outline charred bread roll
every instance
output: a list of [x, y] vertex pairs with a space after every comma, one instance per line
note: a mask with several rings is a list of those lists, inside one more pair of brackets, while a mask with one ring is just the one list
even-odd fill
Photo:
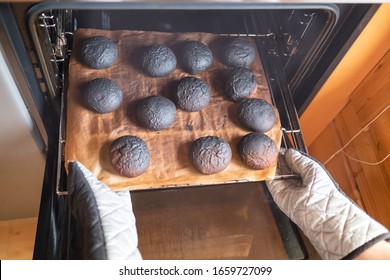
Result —
[[191, 77], [185, 77], [179, 80], [176, 92], [176, 100], [178, 107], [185, 111], [192, 112], [199, 111], [207, 106], [210, 100], [210, 90], [207, 84], [201, 80], [197, 78]]
[[257, 83], [255, 75], [249, 69], [240, 67], [232, 69], [228, 75], [226, 83], [225, 92], [226, 97], [232, 101], [238, 101], [248, 97], [255, 92], [257, 87]]
[[136, 108], [136, 115], [139, 122], [142, 126], [149, 129], [158, 131], [163, 130], [169, 127], [174, 121], [176, 114], [176, 108], [174, 103], [168, 99], [164, 97], [160, 96], [150, 96], [140, 101]]
[[226, 43], [224, 47], [222, 57], [223, 63], [229, 66], [234, 67], [248, 67], [254, 60], [256, 52], [253, 44], [240, 37], [234, 38], [229, 38]]
[[168, 47], [163, 45], [155, 44], [148, 46], [143, 55], [142, 60], [142, 66], [145, 72], [149, 75], [153, 77], [161, 77], [169, 75], [170, 73], [174, 71], [176, 67], [177, 61], [176, 57], [172, 50]]
[[262, 99], [249, 98], [242, 101], [238, 107], [237, 111], [237, 115], [239, 120], [242, 125], [250, 130], [259, 132], [264, 133], [270, 130], [274, 125], [276, 121], [276, 115], [274, 110], [271, 104], [266, 101]]
[[86, 40], [81, 47], [81, 59], [82, 63], [89, 67], [93, 69], [101, 69], [110, 68], [114, 63], [118, 55], [118, 49], [115, 43], [108, 38], [104, 36], [96, 36]]
[[232, 157], [232, 152], [229, 144], [225, 141], [215, 136], [206, 136], [198, 139], [193, 142], [191, 148], [191, 160], [195, 168], [199, 171], [204, 174], [213, 174], [218, 173], [226, 169], [230, 162]]
[[97, 78], [87, 83], [85, 87], [86, 92], [85, 93], [86, 104], [88, 108], [98, 113], [103, 114], [115, 111], [121, 105], [123, 98], [123, 94], [121, 89], [118, 84], [113, 81], [109, 79], [103, 78]]
[[261, 170], [269, 167], [276, 163], [279, 151], [275, 143], [271, 138], [264, 134], [256, 132], [252, 132], [242, 137], [237, 147], [237, 151], [242, 161], [249, 167], [253, 169], [257, 169]]
[[182, 61], [182, 65], [185, 71], [191, 74], [198, 74], [202, 72], [208, 68], [212, 64], [213, 58], [211, 50], [204, 44], [198, 41], [190, 41], [185, 43], [183, 51]]
[[140, 138], [135, 136], [130, 136], [126, 135], [118, 138], [111, 143], [109, 152], [109, 156], [111, 163], [114, 168], [120, 175], [132, 178], [132, 177], [136, 177], [144, 173], [148, 169], [150, 162], [150, 155], [149, 150], [146, 143]]

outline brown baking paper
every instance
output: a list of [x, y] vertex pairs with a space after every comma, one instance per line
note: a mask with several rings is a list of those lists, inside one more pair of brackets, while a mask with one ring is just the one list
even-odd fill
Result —
[[[79, 161], [95, 174], [97, 178], [114, 190], [127, 190], [181, 186], [217, 184], [240, 181], [258, 181], [272, 179], [275, 173], [276, 165], [264, 170], [254, 170], [247, 167], [241, 162], [236, 150], [240, 138], [251, 131], [239, 127], [236, 115], [237, 104], [227, 100], [223, 95], [224, 81], [229, 68], [222, 64], [217, 56], [223, 36], [206, 33], [170, 33], [139, 31], [110, 31], [87, 29], [79, 29], [74, 35], [74, 49], [69, 68], [69, 86], [67, 92], [67, 119], [65, 153], [65, 162], [72, 160]], [[171, 98], [178, 80], [186, 76], [195, 76], [206, 82], [211, 89], [211, 99], [209, 105], [199, 112], [190, 113], [178, 109], [174, 123], [167, 129], [162, 131], [153, 131], [142, 128], [137, 123], [134, 112], [136, 102], [145, 97], [152, 95], [160, 95]], [[109, 160], [109, 147], [112, 141], [123, 135], [131, 135], [138, 136], [146, 142], [151, 156], [151, 162], [147, 171], [138, 177], [129, 178], [118, 175], [112, 167]], [[218, 174], [204, 175], [196, 170], [190, 161], [189, 150], [191, 142], [200, 137], [211, 135], [220, 137], [229, 143], [232, 149], [233, 157], [228, 167]], [[82, 88], [85, 83], [94, 79], [103, 77], [114, 80], [122, 89], [124, 96], [122, 105], [114, 112], [106, 114], [98, 114], [84, 107], [82, 100]], [[79, 62], [77, 58], [80, 44], [85, 39], [97, 35], [103, 35], [110, 38], [117, 44], [119, 51], [118, 57], [114, 65], [109, 69], [97, 70], [90, 69]], [[169, 76], [156, 78], [147, 76], [138, 65], [143, 50], [150, 44], [163, 44], [172, 48], [178, 59], [178, 66]], [[212, 66], [200, 75], [191, 75], [181, 70], [179, 53], [183, 42], [190, 40], [198, 40], [209, 46], [213, 53], [214, 59]], [[271, 103], [270, 94], [258, 53], [254, 62], [250, 67], [256, 77], [258, 85], [257, 90], [251, 97], [262, 98]], [[280, 119], [278, 115], [276, 125], [266, 134], [272, 138], [279, 148], [281, 141]]]

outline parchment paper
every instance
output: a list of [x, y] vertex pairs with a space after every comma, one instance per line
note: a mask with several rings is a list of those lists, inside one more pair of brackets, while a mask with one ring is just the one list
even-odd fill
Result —
[[[97, 178], [114, 190], [126, 190], [218, 184], [239, 181], [258, 181], [272, 179], [275, 173], [276, 165], [262, 171], [249, 169], [241, 162], [236, 150], [240, 138], [250, 132], [239, 126], [236, 115], [237, 104], [227, 100], [223, 94], [225, 77], [230, 68], [220, 63], [218, 55], [223, 36], [206, 33], [170, 33], [139, 31], [109, 31], [89, 29], [79, 29], [74, 35], [73, 52], [69, 67], [69, 82], [66, 99], [67, 99], [65, 162], [72, 160], [79, 161], [95, 174]], [[211, 89], [211, 99], [209, 105], [199, 112], [190, 113], [178, 109], [175, 121], [168, 129], [161, 131], [151, 131], [140, 127], [137, 123], [134, 112], [136, 102], [145, 97], [152, 95], [161, 95], [171, 99], [178, 79], [186, 76], [195, 76], [206, 82]], [[113, 140], [124, 135], [134, 135], [140, 137], [147, 143], [151, 156], [151, 163], [146, 173], [134, 178], [129, 178], [118, 175], [112, 167], [109, 160], [109, 146]], [[196, 170], [190, 161], [189, 152], [190, 143], [200, 137], [211, 135], [217, 136], [227, 141], [232, 149], [233, 157], [228, 167], [218, 174], [204, 175]], [[125, 95], [121, 107], [114, 112], [102, 115], [87, 109], [82, 102], [83, 85], [90, 80], [103, 77], [111, 79], [118, 83]], [[81, 42], [87, 38], [99, 35], [110, 37], [118, 46], [119, 55], [114, 65], [108, 69], [98, 70], [90, 69], [79, 62], [78, 53]], [[140, 57], [145, 47], [151, 44], [163, 44], [171, 47], [178, 59], [178, 65], [175, 71], [166, 77], [155, 78], [147, 76], [139, 66]], [[180, 65], [180, 52], [182, 43], [189, 40], [198, 40], [209, 46], [213, 53], [214, 59], [212, 66], [200, 75], [191, 75], [183, 71]], [[253, 64], [249, 67], [256, 76], [258, 85], [257, 90], [251, 97], [262, 98], [271, 103], [270, 94], [259, 55], [257, 55]], [[281, 138], [280, 121], [278, 116], [274, 128], [267, 133], [280, 148]]]

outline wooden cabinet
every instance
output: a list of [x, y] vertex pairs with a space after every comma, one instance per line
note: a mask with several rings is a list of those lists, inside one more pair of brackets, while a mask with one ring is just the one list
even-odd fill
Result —
[[[347, 79], [345, 74], [331, 77], [327, 83], [337, 83], [342, 84], [357, 83], [356, 87], [351, 88], [351, 92], [343, 92], [344, 104], [338, 112], [331, 111], [334, 116], [329, 120], [325, 115], [321, 121], [322, 131], [310, 134], [308, 146], [310, 154], [326, 164], [326, 167], [345, 192], [372, 216], [390, 229], [390, 157], [378, 164], [373, 165], [368, 163], [377, 163], [386, 158], [390, 152], [390, 16], [390, 4], [383, 4], [367, 27], [368, 28], [381, 26], [374, 35], [370, 30], [371, 40], [369, 36], [364, 40], [357, 41], [353, 47], [354, 51], [361, 49], [364, 55], [371, 55], [365, 53], [365, 45], [375, 52], [369, 64], [363, 65], [357, 75], [367, 74], [358, 81], [351, 81]], [[314, 113], [326, 110], [332, 110], [331, 106], [332, 102], [339, 103], [340, 99], [336, 92], [331, 92], [326, 96], [321, 96], [322, 100], [318, 100], [312, 104], [302, 123], [303, 132], [309, 131], [316, 124], [308, 121], [312, 113], [312, 120], [322, 118]], [[356, 51], [355, 59], [367, 60], [367, 57], [360, 57]], [[365, 29], [362, 34], [363, 37], [367, 35]], [[381, 37], [381, 40], [375, 40], [375, 36]], [[346, 145], [342, 151], [337, 152]], [[379, 60], [375, 60], [379, 54]], [[338, 152], [331, 160], [329, 159]], [[349, 71], [346, 67], [344, 71]], [[369, 44], [378, 44], [373, 46]]]

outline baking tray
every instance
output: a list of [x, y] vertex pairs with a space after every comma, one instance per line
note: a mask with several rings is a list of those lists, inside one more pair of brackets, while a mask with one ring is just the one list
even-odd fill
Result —
[[[273, 178], [275, 174], [276, 164], [264, 170], [253, 170], [245, 166], [238, 157], [236, 147], [241, 137], [250, 132], [239, 125], [235, 112], [237, 104], [226, 99], [223, 94], [225, 76], [230, 68], [220, 62], [218, 55], [224, 36], [208, 33], [174, 33], [120, 30], [110, 31], [91, 29], [78, 29], [73, 38], [73, 52], [69, 67], [69, 85], [66, 98], [66, 129], [65, 164], [70, 160], [78, 160], [94, 173], [96, 177], [114, 190], [133, 190], [155, 188], [218, 184], [268, 180]], [[178, 109], [175, 121], [168, 129], [161, 131], [150, 131], [139, 126], [133, 112], [137, 101], [151, 95], [160, 95], [171, 98], [178, 80], [186, 76], [195, 76], [206, 82], [211, 89], [211, 99], [209, 105], [199, 112], [188, 113]], [[168, 76], [156, 78], [147, 76], [139, 66], [139, 59], [145, 47], [151, 44], [163, 44], [172, 48], [178, 58], [182, 44], [189, 40], [198, 40], [209, 46], [213, 53], [214, 58], [213, 65], [200, 75], [189, 75], [180, 66], [180, 58], [176, 70]], [[134, 135], [140, 137], [147, 143], [151, 156], [151, 163], [146, 173], [134, 178], [119, 176], [111, 166], [108, 155], [109, 146], [113, 140], [124, 135]], [[233, 154], [232, 160], [225, 170], [217, 174], [205, 175], [197, 171], [190, 162], [189, 149], [191, 142], [200, 137], [209, 135], [218, 136], [230, 144]], [[82, 103], [83, 85], [90, 80], [103, 77], [111, 79], [119, 84], [124, 94], [122, 106], [114, 112], [102, 115], [87, 109]], [[119, 51], [117, 60], [111, 68], [100, 70], [89, 69], [78, 60], [78, 51], [84, 39], [99, 35], [107, 36], [117, 43]], [[259, 55], [257, 55], [255, 60], [249, 67], [256, 76], [258, 85], [256, 92], [251, 97], [262, 98], [272, 103], [265, 75]], [[273, 139], [280, 148], [282, 132], [280, 126], [280, 120], [277, 113], [277, 120], [273, 128], [266, 134]]]

